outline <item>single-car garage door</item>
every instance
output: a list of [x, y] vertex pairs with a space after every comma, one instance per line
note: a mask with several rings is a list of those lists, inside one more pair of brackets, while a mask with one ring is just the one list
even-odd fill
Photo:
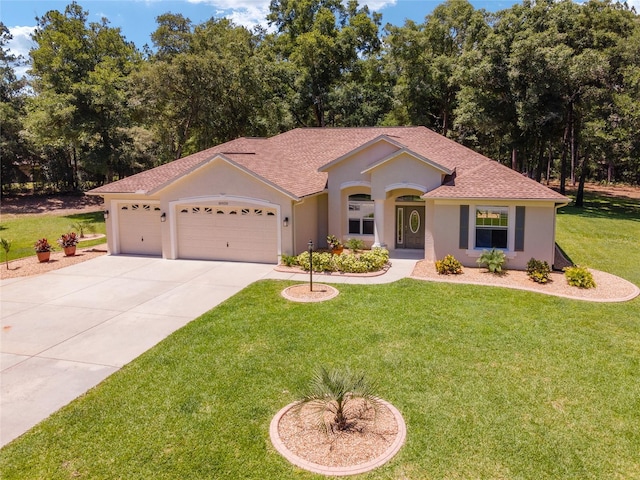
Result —
[[277, 210], [263, 207], [182, 205], [177, 208], [178, 258], [272, 263], [276, 263], [278, 254], [277, 241]]
[[162, 250], [160, 209], [157, 205], [141, 203], [127, 203], [119, 205], [118, 210], [119, 225], [120, 253], [125, 254], [152, 255], [162, 255]]

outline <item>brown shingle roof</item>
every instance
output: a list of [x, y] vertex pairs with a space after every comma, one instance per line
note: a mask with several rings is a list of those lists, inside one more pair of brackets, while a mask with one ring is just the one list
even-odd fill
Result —
[[[426, 194], [436, 198], [458, 198], [462, 192], [477, 194], [484, 191], [483, 197], [492, 198], [493, 191], [503, 189], [499, 198], [508, 198], [503, 193], [531, 192], [532, 197], [516, 197], [521, 198], [555, 198], [558, 194], [459, 144], [424, 127], [365, 127], [361, 128], [299, 128], [268, 138], [240, 138], [154, 168], [92, 190], [88, 193], [100, 195], [111, 193], [137, 193], [152, 194], [218, 156], [222, 155], [293, 196], [302, 197], [323, 191], [327, 181], [327, 173], [318, 169], [380, 136], [386, 136], [410, 150], [456, 173], [457, 177], [452, 185], [444, 186]], [[498, 167], [490, 172], [498, 175], [500, 182], [483, 180], [492, 166]], [[473, 174], [474, 179], [467, 179], [467, 174]]]
[[452, 180], [436, 189], [426, 193], [424, 198], [443, 199], [515, 199], [552, 200], [556, 202], [567, 202], [568, 198], [525, 176], [492, 160], [488, 160], [462, 175], [458, 175]]

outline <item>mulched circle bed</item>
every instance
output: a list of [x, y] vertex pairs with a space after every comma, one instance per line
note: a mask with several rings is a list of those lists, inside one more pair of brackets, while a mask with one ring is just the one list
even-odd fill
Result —
[[320, 302], [334, 298], [340, 293], [337, 289], [329, 285], [314, 283], [313, 286], [313, 290], [310, 290], [310, 285], [306, 283], [304, 284], [298, 284], [285, 288], [281, 293], [283, 297], [291, 301], [298, 302]]
[[[270, 427], [270, 438], [277, 451], [293, 464], [301, 468], [312, 472], [330, 476], [343, 476], [364, 473], [383, 465], [396, 455], [406, 440], [406, 426], [401, 414], [394, 406], [384, 400], [380, 400], [381, 406], [376, 414], [371, 410], [367, 411], [358, 422], [357, 429], [344, 433], [328, 433], [319, 428], [317, 422], [317, 414], [307, 405], [297, 408], [295, 402], [281, 409], [272, 420]], [[353, 408], [362, 408], [361, 404], [354, 403]]]

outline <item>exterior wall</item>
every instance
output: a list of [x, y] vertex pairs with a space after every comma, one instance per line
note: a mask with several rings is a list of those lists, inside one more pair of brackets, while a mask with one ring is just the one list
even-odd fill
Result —
[[[327, 194], [306, 198], [301, 202], [295, 204], [294, 209], [293, 222], [292, 226], [294, 231], [294, 248], [290, 251], [282, 251], [288, 255], [297, 255], [308, 249], [308, 244], [309, 240], [313, 241], [315, 247], [323, 247], [326, 242], [326, 217]], [[325, 227], [321, 228], [324, 220]]]
[[[328, 188], [328, 231], [345, 241], [352, 235], [348, 235], [348, 215], [347, 211], [348, 197], [354, 194], [362, 193], [371, 195], [372, 200], [382, 202], [380, 210], [376, 209], [376, 228], [383, 244], [392, 251], [395, 247], [395, 197], [402, 195], [420, 195], [441, 185], [442, 172], [405, 153], [366, 172], [362, 173], [377, 162], [389, 156], [398, 150], [397, 146], [381, 141], [364, 149], [345, 159], [329, 169]], [[374, 235], [355, 236], [370, 246], [374, 243]], [[381, 212], [383, 219], [378, 218]]]
[[408, 187], [411, 185], [417, 185], [425, 187], [425, 191], [433, 190], [441, 185], [442, 179], [442, 173], [434, 168], [414, 158], [407, 154], [404, 154], [378, 167], [371, 171], [372, 195], [373, 198], [387, 198], [387, 186], [396, 185], [404, 185]]
[[[505, 252], [507, 257], [506, 268], [522, 270], [526, 268], [526, 264], [532, 257], [553, 264], [555, 243], [555, 204], [547, 202], [504, 202], [492, 201], [460, 202], [469, 206], [469, 249], [459, 249], [460, 211], [460, 204], [452, 202], [440, 201], [430, 202], [427, 206], [427, 212], [432, 204], [433, 224], [434, 260], [443, 258], [446, 254], [451, 254], [465, 266], [477, 267], [476, 261], [484, 249], [474, 249], [475, 237], [475, 225], [474, 218], [476, 206], [509, 206], [509, 223], [508, 248]], [[515, 218], [515, 206], [525, 206], [525, 226], [524, 251], [514, 252]]]

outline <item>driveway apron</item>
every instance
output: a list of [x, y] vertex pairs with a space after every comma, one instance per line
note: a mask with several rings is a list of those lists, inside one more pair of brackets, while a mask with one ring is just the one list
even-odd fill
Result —
[[173, 332], [259, 279], [268, 278], [273, 271], [273, 265], [224, 262], [177, 260], [128, 256], [104, 256], [38, 276], [3, 280], [1, 284], [0, 401], [0, 446], [4, 446], [162, 340]]

